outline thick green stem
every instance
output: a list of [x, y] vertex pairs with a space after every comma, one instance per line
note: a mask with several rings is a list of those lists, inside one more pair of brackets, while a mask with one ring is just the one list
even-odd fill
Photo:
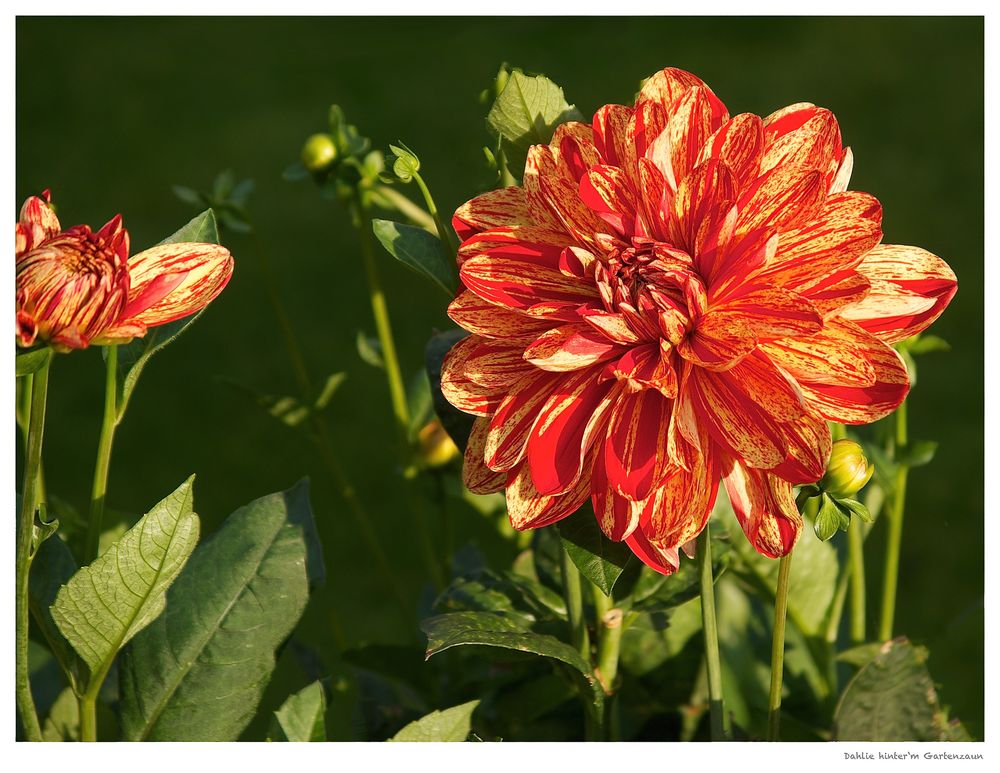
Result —
[[84, 563], [88, 563], [97, 557], [102, 526], [113, 443], [118, 420], [117, 409], [117, 372], [118, 352], [116, 344], [106, 347], [106, 369], [104, 413], [98, 447], [92, 490], [84, 558]]
[[501, 187], [512, 187], [517, 185], [517, 181], [510, 171], [505, 153], [501, 148], [496, 155], [499, 168], [500, 176], [500, 183]]
[[785, 628], [791, 559], [790, 553], [780, 558], [777, 587], [775, 597], [775, 616], [772, 640], [771, 673], [768, 709], [768, 729], [767, 740], [775, 741], [779, 740], [781, 699], [785, 642]]
[[[597, 660], [596, 671], [605, 693], [609, 698], [609, 704], [613, 703], [618, 674], [620, 646], [623, 629], [623, 609], [615, 607], [613, 598], [605, 595], [597, 586], [591, 585], [595, 614], [595, 626], [597, 641]], [[603, 735], [606, 740], [615, 740], [610, 734], [611, 705], [607, 705], [605, 710], [606, 726]]]
[[590, 663], [590, 649], [589, 634], [584, 617], [581, 575], [564, 547], [561, 552], [561, 574], [563, 594], [566, 603], [571, 643], [585, 661]]
[[725, 711], [722, 684], [722, 674], [715, 606], [714, 584], [709, 527], [707, 523], [697, 541], [697, 556], [700, 581], [700, 590], [709, 696], [711, 731], [711, 740], [729, 740], [729, 721]]
[[456, 236], [452, 228], [442, 220], [432, 196], [428, 188], [420, 175], [417, 172], [414, 177], [424, 199], [427, 209], [434, 221], [438, 236], [442, 243], [446, 245], [452, 258], [456, 257], [458, 246]]
[[381, 285], [372, 239], [371, 220], [368, 204], [363, 193], [359, 191], [356, 198], [362, 252], [369, 289], [370, 301], [382, 352], [383, 362], [390, 394], [393, 413], [402, 448], [407, 449], [409, 442], [409, 427], [410, 419], [405, 387], [400, 368], [390, 322], [388, 307]]
[[851, 611], [850, 626], [851, 642], [856, 645], [863, 643], [866, 639], [866, 588], [864, 558], [864, 526], [857, 517], [853, 517], [848, 529], [848, 548], [849, 552]]
[[[908, 466], [900, 461], [896, 472], [892, 506], [887, 510], [888, 522], [888, 533], [884, 566], [883, 592], [879, 633], [879, 641], [886, 641], [892, 637], [903, 526]], [[895, 433], [894, 442], [896, 459], [899, 460], [908, 443], [907, 432], [907, 404], [904, 400], [895, 413]]]
[[80, 726], [80, 740], [83, 742], [96, 742], [97, 738], [96, 697], [86, 694], [78, 698], [78, 702]]
[[35, 514], [39, 504], [39, 473], [41, 461], [50, 362], [34, 373], [25, 460], [22, 504], [17, 531], [16, 560], [16, 703], [28, 741], [41, 741], [41, 731], [31, 691], [28, 660], [30, 607], [29, 598], [29, 582]]

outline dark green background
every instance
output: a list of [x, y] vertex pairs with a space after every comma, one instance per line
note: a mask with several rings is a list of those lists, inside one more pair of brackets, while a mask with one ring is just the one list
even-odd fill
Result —
[[[930, 666], [946, 703], [982, 738], [983, 653], [983, 23], [981, 19], [249, 19], [19, 19], [17, 23], [17, 200], [50, 185], [65, 223], [100, 224], [121, 210], [136, 249], [155, 243], [193, 215], [169, 190], [174, 182], [205, 188], [222, 167], [258, 181], [252, 207], [315, 376], [342, 369], [350, 373], [331, 410], [331, 426], [346, 464], [416, 601], [425, 580], [413, 525], [389, 449], [392, 433], [383, 374], [360, 362], [353, 343], [357, 329], [373, 330], [355, 234], [343, 210], [319, 198], [313, 185], [280, 179], [306, 134], [324, 129], [327, 106], [336, 101], [379, 148], [400, 138], [417, 151], [441, 209], [450, 211], [484, 184], [484, 109], [476, 100], [503, 60], [551, 76], [586, 115], [606, 102], [628, 102], [641, 78], [668, 64], [691, 70], [707, 80], [731, 111], [765, 113], [799, 100], [832, 108], [857, 159], [851, 187], [876, 194], [885, 207], [885, 242], [922, 245], [945, 258], [959, 275], [960, 293], [933, 331], [953, 342], [953, 352], [924, 359], [911, 404], [911, 435], [941, 441], [938, 459], [911, 477], [896, 629], [931, 647]], [[334, 624], [352, 641], [402, 641], [413, 636], [417, 620], [401, 618], [374, 574], [343, 505], [305, 443], [232, 394], [218, 376], [281, 394], [295, 388], [250, 245], [236, 236], [230, 243], [238, 264], [232, 284], [188, 336], [148, 368], [117, 441], [111, 477], [110, 506], [138, 513], [197, 471], [197, 507], [209, 530], [238, 505], [310, 474], [331, 581], [308, 610], [303, 638], [332, 654]], [[102, 370], [96, 350], [58, 359], [54, 367], [46, 458], [50, 490], [81, 504], [87, 497], [101, 405]], [[426, 338], [445, 323], [443, 295], [382, 255], [384, 276], [405, 370], [419, 369]], [[877, 611], [882, 525], [869, 541], [870, 610]], [[273, 703], [305, 682], [302, 674], [285, 662], [267, 700]], [[459, 514], [458, 541], [484, 533], [484, 521], [470, 511]]]

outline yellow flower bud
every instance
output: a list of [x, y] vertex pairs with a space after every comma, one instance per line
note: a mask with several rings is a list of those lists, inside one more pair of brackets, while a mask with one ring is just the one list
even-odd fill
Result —
[[837, 498], [851, 497], [863, 488], [870, 480], [874, 472], [874, 465], [869, 462], [861, 446], [853, 440], [841, 439], [833, 444], [830, 459], [825, 473], [819, 484], [824, 491]]
[[301, 153], [301, 163], [311, 172], [322, 172], [329, 168], [337, 156], [337, 150], [330, 135], [322, 133], [318, 133], [309, 137], [304, 144]]
[[419, 432], [418, 437], [421, 460], [426, 467], [434, 468], [444, 466], [461, 453], [444, 429], [439, 420], [435, 418], [424, 426]]

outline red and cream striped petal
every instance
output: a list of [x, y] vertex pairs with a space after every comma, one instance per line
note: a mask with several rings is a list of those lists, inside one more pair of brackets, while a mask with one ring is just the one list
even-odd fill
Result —
[[636, 197], [625, 171], [619, 167], [600, 165], [590, 169], [580, 180], [579, 195], [583, 202], [620, 235], [629, 236], [636, 233], [637, 217], [637, 206]]
[[[513, 381], [514, 375], [505, 381], [495, 382], [488, 386], [481, 384], [478, 380], [486, 380], [481, 371], [483, 363], [492, 355], [498, 355], [497, 342], [474, 335], [470, 335], [456, 343], [447, 354], [442, 364], [441, 381], [441, 389], [444, 396], [453, 406], [464, 412], [479, 416], [487, 416], [492, 414], [506, 394], [506, 387]], [[525, 364], [528, 369], [532, 366]]]
[[750, 468], [733, 458], [726, 458], [723, 468], [725, 487], [738, 520], [752, 546], [761, 554], [770, 558], [778, 558], [787, 554], [794, 546], [802, 529], [802, 519], [795, 504], [792, 485], [788, 482], [765, 471]]
[[763, 126], [761, 118], [753, 114], [745, 113], [734, 117], [720, 128], [708, 141], [702, 151], [703, 160], [709, 158], [716, 158], [732, 172], [739, 193], [759, 177], [763, 146]]
[[826, 194], [826, 184], [819, 172], [801, 170], [793, 166], [780, 166], [760, 176], [756, 182], [743, 192], [737, 204], [739, 213], [735, 226], [736, 237], [761, 229], [774, 229], [785, 231], [801, 227], [815, 219], [822, 207]]
[[734, 175], [725, 164], [715, 159], [709, 159], [698, 166], [680, 184], [673, 202], [673, 218], [670, 225], [671, 242], [697, 260], [705, 249], [710, 237], [717, 234], [737, 198], [737, 185]]
[[463, 481], [468, 490], [477, 494], [488, 494], [504, 490], [508, 476], [504, 471], [496, 472], [487, 467], [485, 460], [485, 449], [486, 437], [489, 430], [489, 420], [485, 418], [476, 418], [463, 456]]
[[825, 321], [823, 330], [805, 337], [783, 340], [763, 344], [762, 349], [772, 361], [783, 369], [799, 382], [817, 382], [835, 386], [868, 387], [875, 383], [876, 373], [871, 361], [886, 346], [853, 323], [836, 317]]
[[648, 501], [640, 520], [640, 529], [647, 538], [659, 544], [669, 547], [680, 547], [701, 533], [707, 523], [716, 499], [720, 478], [717, 452], [710, 448], [708, 457], [699, 459], [699, 463], [689, 472], [678, 467], [663, 479]]
[[788, 450], [788, 454], [784, 462], [769, 472], [795, 485], [816, 482], [824, 475], [830, 456], [832, 444], [830, 429], [827, 422], [806, 412], [798, 420], [782, 425]]
[[128, 270], [130, 279], [129, 300], [118, 324], [141, 324], [150, 327], [168, 323], [200, 311], [219, 295], [231, 278], [233, 270], [233, 260], [229, 251], [220, 245], [195, 243], [179, 243], [156, 246], [128, 259]]
[[554, 328], [542, 334], [525, 349], [522, 357], [536, 367], [550, 372], [567, 372], [589, 367], [612, 358], [622, 351], [622, 346], [610, 340], [595, 328], [583, 322], [577, 322]]
[[823, 319], [814, 304], [801, 295], [774, 285], [755, 282], [751, 284], [746, 284], [728, 293], [724, 299], [713, 305], [711, 314], [716, 315], [726, 315], [740, 320], [754, 335], [759, 342], [792, 336], [805, 336], [819, 331], [823, 326]]
[[579, 193], [579, 184], [565, 163], [559, 163], [548, 146], [534, 145], [528, 152], [523, 183], [529, 208], [534, 219], [543, 222], [548, 218], [554, 217], [577, 241], [584, 245], [592, 243], [594, 234], [607, 231], [608, 226], [581, 200]]
[[866, 254], [856, 269], [871, 283], [871, 290], [864, 299], [841, 310], [841, 314], [885, 342], [892, 343], [908, 338], [922, 331], [938, 318], [957, 292], [957, 280], [953, 271], [942, 259], [920, 248], [897, 245], [880, 245]]
[[462, 290], [448, 307], [448, 315], [458, 325], [471, 333], [485, 337], [503, 340], [512, 345], [523, 343], [525, 346], [552, 326], [552, 323], [537, 319], [515, 310], [487, 302], [469, 290]]
[[546, 526], [556, 522], [572, 514], [586, 502], [591, 492], [590, 470], [594, 462], [594, 454], [590, 453], [585, 461], [584, 470], [574, 485], [560, 495], [542, 495], [535, 486], [527, 459], [508, 473], [506, 491], [507, 510], [512, 527], [519, 531]]
[[599, 526], [608, 538], [617, 541], [625, 539], [635, 531], [639, 524], [640, 516], [644, 503], [633, 501], [618, 493], [608, 479], [607, 470], [607, 460], [608, 444], [603, 438], [595, 443], [596, 456], [591, 478], [592, 504]]
[[528, 439], [527, 448], [527, 459], [535, 486], [541, 494], [555, 495], [565, 492], [577, 483], [583, 468], [583, 461], [596, 436], [602, 434], [608, 419], [608, 411], [620, 393], [615, 381], [599, 381], [599, 368], [572, 372], [555, 386], [541, 410]]
[[452, 224], [460, 240], [464, 241], [477, 233], [501, 227], [519, 225], [529, 225], [533, 223], [523, 188], [508, 187], [487, 192], [463, 204], [454, 214]]
[[612, 412], [603, 451], [604, 473], [615, 491], [633, 501], [645, 500], [665, 474], [669, 463], [667, 445], [671, 408], [671, 402], [654, 389], [624, 394], [617, 402]]
[[842, 147], [839, 127], [833, 113], [826, 109], [811, 106], [783, 113], [777, 118], [772, 116], [764, 120], [764, 134], [765, 148], [761, 164], [761, 172], [765, 173], [779, 166], [795, 168], [805, 171], [818, 171], [823, 174], [827, 183], [833, 178], [841, 161]]
[[732, 367], [754, 350], [757, 345], [757, 340], [748, 323], [738, 316], [712, 310], [698, 320], [697, 325], [686, 338], [679, 343], [676, 349], [680, 356], [699, 367], [715, 371], [721, 371]]
[[513, 384], [509, 392], [501, 400], [489, 423], [489, 429], [484, 448], [484, 455], [487, 466], [498, 471], [511, 469], [520, 462], [523, 457], [528, 439], [543, 408], [550, 397], [567, 377], [562, 374], [555, 374], [533, 369], [533, 373]]
[[673, 182], [672, 188], [677, 189], [698, 163], [702, 150], [712, 135], [729, 116], [724, 111], [720, 113], [718, 107], [721, 103], [713, 102], [714, 94], [706, 87], [695, 87], [688, 90], [686, 94], [676, 103], [674, 111], [669, 115], [664, 135], [669, 141], [670, 174], [665, 176]]
[[888, 345], [871, 336], [871, 345], [867, 354], [868, 362], [875, 375], [875, 382], [868, 386], [848, 386], [798, 381], [804, 396], [811, 409], [830, 421], [846, 424], [867, 424], [883, 418], [896, 410], [906, 397], [910, 385], [906, 367], [898, 353]]
[[633, 553], [645, 564], [659, 573], [665, 575], [672, 575], [679, 567], [680, 560], [677, 547], [664, 547], [662, 542], [649, 539], [641, 529], [636, 529], [625, 541]]

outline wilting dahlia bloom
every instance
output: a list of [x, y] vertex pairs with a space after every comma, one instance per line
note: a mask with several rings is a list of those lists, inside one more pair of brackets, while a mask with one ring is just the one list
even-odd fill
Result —
[[466, 454], [465, 479], [474, 492], [505, 491], [514, 528], [544, 527], [572, 513], [590, 498], [604, 533], [627, 544], [645, 563], [666, 574], [677, 568], [677, 549], [703, 530], [722, 480], [747, 538], [760, 553], [775, 558], [791, 550], [802, 527], [792, 485], [818, 480], [832, 448], [827, 422], [871, 423], [895, 410], [909, 391], [907, 371], [891, 344], [920, 332], [939, 316], [956, 291], [955, 275], [941, 259], [917, 247], [881, 245], [881, 206], [870, 194], [847, 191], [853, 160], [831, 112], [802, 102], [763, 118], [747, 113], [732, 117], [710, 88], [692, 74], [668, 68], [646, 80], [633, 107], [609, 105], [597, 110], [592, 123], [560, 125], [549, 145], [531, 148], [522, 185], [478, 196], [459, 209], [453, 222], [463, 241], [459, 255], [462, 289], [448, 310], [453, 320], [472, 334], [455, 345], [445, 362], [441, 388], [455, 407], [477, 416]]
[[203, 308], [221, 292], [232, 275], [233, 261], [229, 251], [215, 244], [187, 243], [159, 245], [129, 258], [129, 238], [119, 214], [97, 232], [82, 224], [62, 231], [46, 190], [42, 197], [30, 197], [24, 204], [15, 227], [16, 289], [16, 341], [22, 346], [31, 346], [39, 339], [62, 351], [98, 344], [114, 343], [145, 335], [148, 328], [183, 318]]

